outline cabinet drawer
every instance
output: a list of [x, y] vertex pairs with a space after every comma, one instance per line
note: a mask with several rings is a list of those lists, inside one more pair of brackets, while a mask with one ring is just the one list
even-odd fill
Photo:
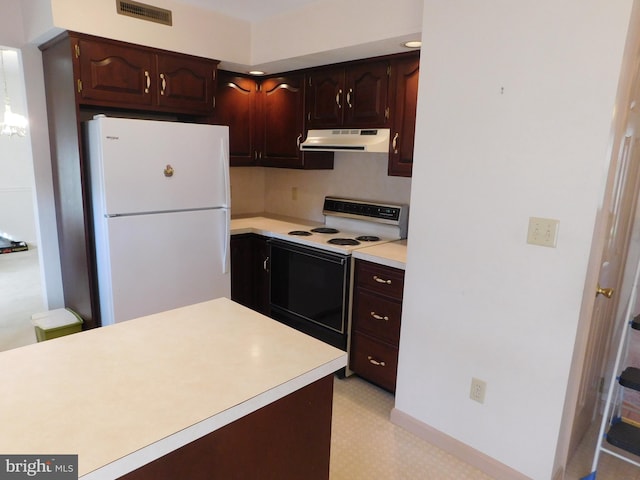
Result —
[[376, 295], [361, 289], [357, 289], [355, 295], [353, 321], [352, 330], [361, 331], [392, 344], [397, 346], [399, 341], [402, 305], [399, 301], [390, 300]]
[[402, 300], [404, 281], [404, 271], [399, 269], [360, 260], [356, 260], [356, 265], [355, 284], [359, 287], [363, 287], [395, 299]]
[[387, 390], [394, 392], [396, 385], [397, 366], [398, 356], [398, 349], [377, 341], [365, 335], [358, 333], [354, 333], [352, 339], [350, 365], [350, 369], [362, 377], [374, 383]]

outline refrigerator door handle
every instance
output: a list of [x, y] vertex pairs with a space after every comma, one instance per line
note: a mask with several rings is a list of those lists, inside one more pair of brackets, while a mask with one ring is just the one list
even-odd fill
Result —
[[221, 139], [221, 152], [220, 152], [222, 161], [225, 193], [225, 203], [224, 207], [231, 209], [231, 197], [230, 174], [229, 155], [228, 140], [226, 136]]
[[227, 208], [225, 212], [225, 221], [224, 240], [223, 244], [224, 246], [223, 250], [222, 267], [222, 273], [225, 274], [229, 273], [229, 257], [230, 235], [230, 208]]

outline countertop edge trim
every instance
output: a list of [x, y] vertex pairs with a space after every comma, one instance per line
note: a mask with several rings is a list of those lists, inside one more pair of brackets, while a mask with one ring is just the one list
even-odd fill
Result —
[[346, 353], [320, 366], [241, 403], [235, 406], [155, 442], [120, 459], [79, 477], [82, 480], [112, 480], [131, 472], [157, 459], [245, 416], [337, 371], [346, 366]]

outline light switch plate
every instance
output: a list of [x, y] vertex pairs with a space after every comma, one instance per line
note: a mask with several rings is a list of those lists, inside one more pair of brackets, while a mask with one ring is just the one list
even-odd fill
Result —
[[557, 243], [558, 230], [559, 226], [559, 220], [553, 219], [534, 217], [530, 217], [528, 230], [527, 241], [530, 244], [555, 248]]

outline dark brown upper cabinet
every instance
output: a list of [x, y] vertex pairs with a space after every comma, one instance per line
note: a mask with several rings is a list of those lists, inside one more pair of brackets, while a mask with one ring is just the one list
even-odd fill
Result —
[[163, 51], [146, 47], [80, 34], [70, 33], [69, 37], [73, 51], [74, 66], [76, 71], [76, 90], [79, 104], [180, 113], [194, 115], [203, 115], [212, 114], [214, 109], [216, 82], [217, 61], [193, 56]]
[[390, 71], [390, 61], [386, 59], [377, 61], [355, 62], [346, 65], [336, 66], [314, 70], [308, 74], [307, 93], [307, 128], [312, 129], [343, 127], [359, 128], [382, 127], [388, 127], [390, 114], [388, 98]]
[[220, 70], [219, 75], [218, 96], [216, 118], [217, 123], [229, 126], [230, 150], [230, 162], [232, 166], [260, 166], [302, 169], [333, 169], [333, 152], [301, 152], [299, 147], [305, 136], [304, 113], [305, 78], [303, 73], [295, 73], [274, 77], [258, 79]]
[[392, 99], [392, 111], [391, 115], [392, 121], [388, 172], [389, 176], [401, 176], [410, 177], [412, 173], [417, 103], [419, 68], [419, 54], [397, 57], [392, 60], [392, 81], [391, 85]]
[[259, 117], [261, 137], [261, 164], [270, 167], [315, 169], [333, 169], [333, 152], [300, 152], [300, 144], [305, 138], [304, 110], [305, 76], [301, 73], [288, 75], [265, 79], [261, 85], [261, 109], [262, 113]]
[[229, 126], [229, 142], [230, 162], [231, 166], [253, 166], [258, 165], [258, 155], [257, 120], [258, 106], [256, 98], [258, 93], [259, 85], [253, 78], [238, 75], [230, 72], [219, 71], [216, 109], [216, 123]]

